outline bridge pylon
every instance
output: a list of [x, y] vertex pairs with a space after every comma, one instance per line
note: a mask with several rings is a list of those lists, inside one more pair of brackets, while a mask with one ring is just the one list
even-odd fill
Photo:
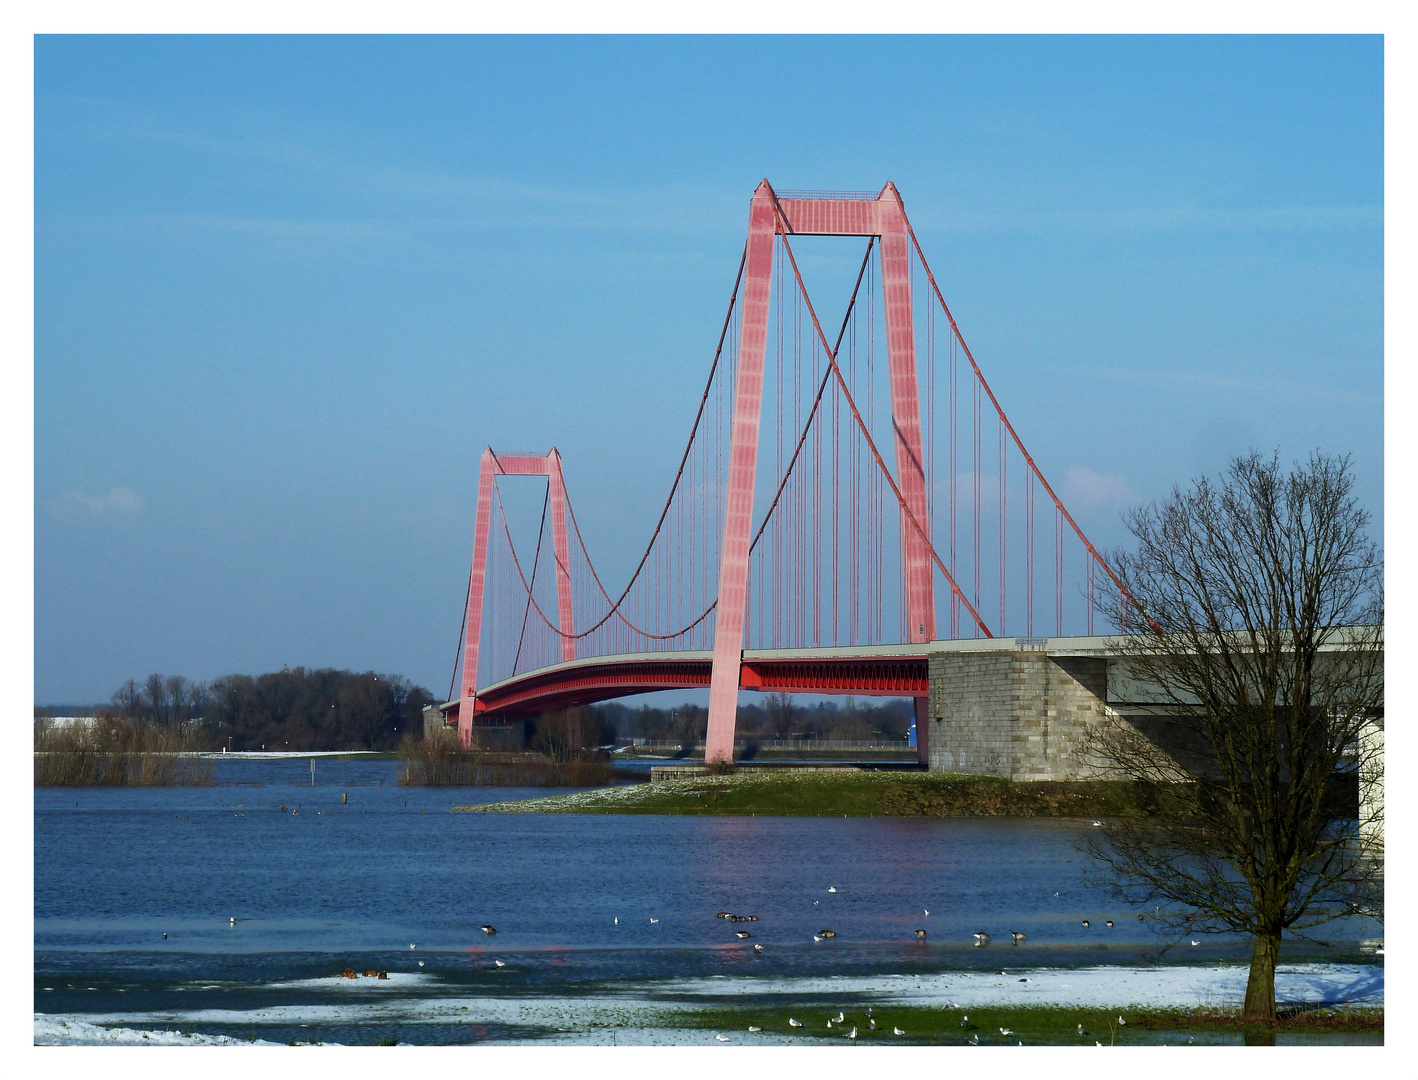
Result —
[[[879, 238], [897, 476], [903, 502], [923, 528], [929, 528], [910, 281], [910, 240], [904, 206], [894, 184], [887, 182], [875, 199], [828, 197], [779, 197], [765, 178], [752, 195], [744, 279], [736, 393], [733, 413], [706, 746], [707, 763], [732, 762], [748, 587], [750, 537], [776, 235], [869, 236]], [[902, 508], [900, 535], [909, 643], [925, 643], [936, 638], [929, 536], [909, 524]], [[916, 700], [919, 757], [928, 762], [924, 700]]]
[[554, 447], [544, 455], [498, 454], [488, 446], [481, 457], [473, 557], [469, 584], [460, 698], [458, 713], [458, 731], [460, 746], [469, 748], [476, 704], [475, 698], [486, 576], [487, 558], [495, 477], [501, 475], [544, 476], [548, 479], [548, 507], [551, 519], [562, 661], [576, 659], [567, 520], [567, 499], [559, 451]]

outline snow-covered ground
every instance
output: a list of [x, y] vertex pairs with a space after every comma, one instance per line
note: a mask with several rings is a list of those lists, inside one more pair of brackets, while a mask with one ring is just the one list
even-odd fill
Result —
[[[350, 991], [358, 1001], [333, 996], [328, 1003], [266, 1007], [254, 1010], [202, 1009], [177, 1012], [133, 1012], [103, 1016], [113, 1030], [70, 1016], [35, 1014], [35, 1044], [248, 1045], [241, 1040], [194, 1034], [176, 1035], [155, 1028], [176, 1027], [187, 1033], [226, 1024], [253, 1028], [308, 1025], [316, 1036], [321, 1026], [351, 1023], [503, 1025], [540, 1028], [548, 1033], [539, 1043], [675, 1045], [704, 1042], [706, 1032], [677, 1027], [675, 1015], [741, 998], [764, 995], [830, 1004], [839, 996], [873, 1004], [880, 1019], [889, 1019], [891, 1006], [929, 1007], [1046, 1006], [1177, 1008], [1238, 1006], [1244, 994], [1246, 967], [1173, 966], [1015, 969], [1005, 974], [965, 972], [943, 974], [778, 978], [724, 976], [653, 981], [619, 991], [579, 997], [472, 996], [450, 986], [447, 997], [409, 997], [399, 992], [417, 986], [426, 991], [436, 978], [418, 973], [390, 973], [389, 980], [314, 979], [276, 985], [287, 989]], [[1384, 1000], [1384, 968], [1376, 966], [1306, 964], [1281, 966], [1276, 973], [1279, 1001], [1381, 1006]], [[764, 1031], [759, 1041], [797, 1042], [789, 1032]], [[749, 1036], [734, 1031], [725, 1037], [740, 1042]]]
[[34, 1045], [92, 1046], [99, 1045], [152, 1045], [156, 1046], [195, 1045], [251, 1045], [270, 1046], [279, 1044], [260, 1040], [254, 1041], [233, 1039], [226, 1036], [212, 1036], [195, 1033], [181, 1033], [162, 1030], [140, 1030], [122, 1027], [106, 1027], [82, 1021], [72, 1016], [60, 1016], [35, 1013], [34, 1018]]

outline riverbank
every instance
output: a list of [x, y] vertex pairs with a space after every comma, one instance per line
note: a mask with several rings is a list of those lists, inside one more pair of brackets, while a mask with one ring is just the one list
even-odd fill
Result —
[[[514, 980], [546, 962], [535, 954], [505, 953], [507, 967], [487, 972], [442, 970], [436, 975], [391, 972], [389, 981], [312, 978], [265, 988], [261, 1003], [197, 1002], [186, 1008], [130, 1009], [99, 1014], [35, 1013], [35, 1041], [71, 1045], [245, 1042], [374, 1043], [487, 1042], [505, 1045], [914, 1045], [1103, 1046], [1243, 1044], [1380, 1045], [1384, 1038], [1383, 968], [1377, 965], [1281, 964], [1276, 976], [1282, 1018], [1274, 1025], [1242, 1025], [1237, 1014], [1247, 972], [1242, 965], [1101, 966], [1065, 969], [1011, 966], [1006, 973], [954, 971], [948, 973], [814, 976], [748, 974], [557, 985], [529, 993]], [[300, 999], [267, 998], [282, 988]], [[479, 956], [472, 967], [493, 968], [489, 957]]]
[[1159, 811], [1156, 791], [1144, 785], [1121, 782], [1013, 782], [997, 777], [953, 774], [874, 771], [782, 770], [709, 774], [632, 786], [454, 808], [463, 811], [514, 813], [641, 814], [791, 816], [1016, 817], [1094, 818], [1145, 815]]

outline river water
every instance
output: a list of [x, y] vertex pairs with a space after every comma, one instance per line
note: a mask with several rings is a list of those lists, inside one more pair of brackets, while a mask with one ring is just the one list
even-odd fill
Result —
[[[454, 813], [454, 806], [547, 795], [548, 789], [400, 788], [396, 761], [319, 759], [313, 784], [307, 759], [219, 760], [214, 787], [35, 790], [35, 1011], [76, 1021], [148, 1031], [178, 1030], [277, 1041], [462, 1043], [489, 1040], [633, 1040], [649, 1012], [761, 998], [779, 1003], [886, 1000], [897, 991], [922, 1001], [994, 993], [1037, 993], [1039, 1004], [1080, 994], [1190, 1006], [1234, 994], [1248, 956], [1243, 940], [1207, 939], [1166, 950], [1138, 916], [1083, 880], [1088, 864], [1075, 845], [1088, 823], [1014, 819], [776, 818]], [[1357, 923], [1330, 928], [1331, 948], [1290, 946], [1295, 992], [1315, 1000], [1382, 1001], [1382, 960], [1369, 944], [1382, 928]], [[388, 980], [333, 978], [343, 968], [389, 971]], [[724, 910], [760, 917], [741, 924], [715, 917]], [[972, 934], [992, 934], [990, 946], [976, 948]]]

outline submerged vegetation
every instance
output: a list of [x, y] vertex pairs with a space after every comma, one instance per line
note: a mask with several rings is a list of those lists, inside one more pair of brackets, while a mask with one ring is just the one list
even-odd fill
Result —
[[595, 813], [741, 814], [797, 816], [1070, 817], [1139, 816], [1166, 812], [1169, 792], [1141, 782], [1012, 782], [999, 777], [895, 771], [810, 770], [774, 770], [715, 773], [624, 788], [465, 808], [485, 811]]
[[155, 724], [109, 717], [63, 723], [49, 718], [36, 719], [34, 734], [34, 785], [39, 786], [166, 786], [211, 784], [213, 777], [213, 763], [194, 755], [201, 747], [198, 736], [178, 726]]
[[605, 752], [581, 750], [555, 754], [529, 753], [496, 753], [484, 751], [462, 751], [452, 737], [415, 738], [410, 736], [401, 741], [398, 754], [404, 764], [398, 783], [410, 786], [596, 787], [612, 783], [613, 771], [611, 760]]

